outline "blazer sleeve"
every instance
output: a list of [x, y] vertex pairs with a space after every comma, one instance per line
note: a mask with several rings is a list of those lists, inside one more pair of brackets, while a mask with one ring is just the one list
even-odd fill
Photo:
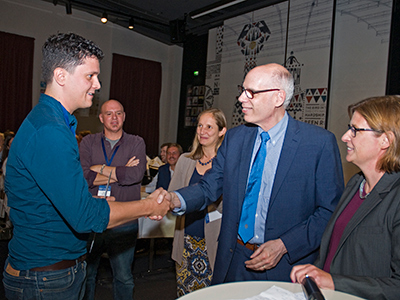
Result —
[[226, 135], [223, 142], [218, 151], [215, 159], [214, 159], [212, 168], [207, 172], [205, 174], [198, 184], [192, 185], [188, 187], [178, 190], [178, 191], [185, 201], [187, 206], [186, 212], [192, 212], [197, 210], [201, 210], [205, 209], [208, 205], [217, 201], [222, 194], [223, 184], [223, 173], [226, 154], [227, 146], [226, 147], [228, 135]]

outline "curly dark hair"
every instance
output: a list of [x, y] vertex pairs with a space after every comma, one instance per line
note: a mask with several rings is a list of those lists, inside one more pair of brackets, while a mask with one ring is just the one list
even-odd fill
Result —
[[53, 78], [53, 72], [58, 67], [66, 69], [70, 74], [79, 65], [81, 65], [86, 57], [95, 57], [100, 61], [103, 59], [104, 55], [101, 49], [95, 44], [93, 42], [73, 33], [59, 33], [59, 34], [50, 36], [45, 43], [42, 48], [43, 61], [42, 62], [42, 75], [43, 79], [46, 83], [50, 83]]

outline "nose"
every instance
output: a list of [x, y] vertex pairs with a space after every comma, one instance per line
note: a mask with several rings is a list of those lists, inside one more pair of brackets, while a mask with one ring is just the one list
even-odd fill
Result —
[[101, 85], [99, 81], [98, 76], [94, 76], [93, 83], [92, 87], [97, 90], [101, 88]]
[[351, 131], [349, 128], [343, 135], [341, 138], [342, 141], [346, 143], [346, 142], [350, 141], [351, 137], [352, 133], [351, 135]]
[[247, 102], [249, 100], [247, 96], [246, 97], [244, 90], [239, 96], [238, 100], [242, 103], [245, 102]]

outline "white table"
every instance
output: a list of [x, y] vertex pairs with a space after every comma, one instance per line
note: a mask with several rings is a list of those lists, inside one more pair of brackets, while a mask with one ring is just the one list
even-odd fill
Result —
[[[170, 213], [168, 213], [163, 219], [159, 221], [155, 221], [148, 218], [143, 217], [138, 219], [139, 227], [138, 238], [171, 238], [174, 236], [176, 215], [175, 216]], [[141, 192], [141, 199], [145, 198], [150, 194], [144, 193], [146, 192]]]
[[[243, 282], [228, 283], [212, 286], [195, 291], [179, 298], [179, 300], [210, 300], [243, 299], [258, 295], [262, 292], [265, 291], [274, 285], [282, 288], [294, 293], [302, 292], [302, 288], [300, 284], [296, 284], [287, 282], [265, 281], [247, 281]], [[326, 300], [360, 300], [361, 298], [341, 292], [328, 290], [321, 290]]]
[[[138, 219], [139, 228], [138, 235], [138, 239], [143, 239], [147, 238], [150, 239], [149, 260], [148, 269], [149, 273], [151, 270], [152, 272], [155, 253], [154, 244], [155, 243], [154, 238], [173, 238], [174, 236], [176, 216], [172, 215], [171, 213], [167, 213], [167, 215], [163, 217], [163, 219], [159, 221], [155, 221], [148, 218], [143, 217]], [[141, 192], [141, 197], [142, 199], [146, 198], [149, 194], [145, 193], [146, 192]]]

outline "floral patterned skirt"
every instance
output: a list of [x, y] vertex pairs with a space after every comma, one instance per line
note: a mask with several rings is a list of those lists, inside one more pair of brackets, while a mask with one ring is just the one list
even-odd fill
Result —
[[182, 264], [176, 263], [177, 291], [178, 298], [179, 297], [191, 292], [210, 285], [213, 274], [207, 254], [207, 249], [205, 239], [184, 234], [184, 248]]

